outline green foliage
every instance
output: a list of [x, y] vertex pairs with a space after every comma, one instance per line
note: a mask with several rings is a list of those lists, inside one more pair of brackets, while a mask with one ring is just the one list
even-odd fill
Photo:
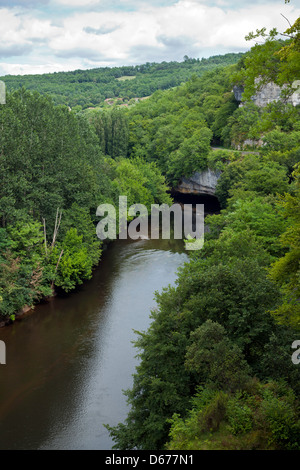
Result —
[[255, 128], [254, 125], [259, 121], [261, 112], [257, 106], [254, 103], [250, 102], [244, 106], [235, 110], [232, 115], [229, 116], [221, 132], [221, 136], [225, 145], [230, 146], [234, 146], [235, 148], [239, 148], [243, 146], [244, 141], [247, 139], [257, 139], [259, 136], [259, 134]]
[[[281, 164], [286, 166], [289, 174], [291, 174], [296, 163], [298, 163], [300, 159], [300, 131], [298, 130], [288, 132], [283, 132], [277, 128], [267, 133], [263, 139], [264, 145], [261, 152], [269, 156], [273, 160]], [[295, 116], [293, 122], [297, 122], [299, 116]]]
[[[0, 107], [0, 149], [1, 157], [0, 222], [2, 227], [0, 233], [0, 297], [0, 316], [4, 318], [11, 317], [26, 305], [31, 305], [43, 298], [53, 294], [53, 289], [60, 288], [68, 292], [91, 277], [93, 268], [99, 261], [101, 254], [100, 242], [96, 235], [96, 207], [102, 203], [118, 204], [118, 194], [127, 195], [131, 203], [142, 202], [148, 206], [152, 203], [171, 202], [165, 180], [154, 163], [144, 163], [141, 159], [127, 160], [116, 158], [127, 153], [127, 135], [125, 115], [119, 110], [104, 113], [106, 140], [102, 141], [99, 115], [91, 126], [85, 116], [74, 114], [65, 106], [54, 106], [50, 99], [22, 89], [7, 95], [7, 105]], [[60, 211], [62, 216], [59, 224], [56, 216]]]
[[229, 199], [227, 209], [222, 210], [219, 215], [208, 216], [207, 221], [210, 227], [211, 236], [218, 236], [226, 232], [240, 234], [249, 230], [253, 233], [260, 246], [273, 256], [277, 256], [283, 253], [283, 249], [279, 239], [286, 228], [286, 223], [282, 214], [275, 209], [276, 205], [276, 199], [269, 196], [260, 196], [255, 193], [249, 196], [248, 191], [237, 191], [233, 197]]
[[237, 160], [230, 162], [224, 169], [221, 176], [218, 181], [216, 193], [222, 207], [226, 206], [229, 196], [232, 195], [235, 189], [240, 189], [261, 195], [272, 195], [283, 194], [289, 191], [289, 180], [286, 168], [268, 157], [263, 158], [257, 155], [252, 154], [248, 154]]
[[288, 441], [290, 437], [292, 429], [295, 425], [295, 397], [291, 391], [284, 401], [281, 396], [277, 396], [272, 389], [270, 390], [267, 389], [264, 393], [264, 400], [262, 404], [262, 411], [271, 433], [271, 437], [268, 439], [272, 442], [281, 442]]
[[108, 110], [94, 111], [88, 114], [87, 115], [88, 120], [94, 127], [99, 140], [100, 147], [105, 155], [109, 155], [113, 158], [120, 157], [127, 157], [128, 141], [129, 133], [127, 117], [121, 109], [113, 108]]
[[231, 391], [242, 389], [249, 378], [250, 369], [243, 357], [242, 352], [239, 347], [227, 338], [225, 329], [218, 323], [208, 320], [191, 333], [191, 344], [187, 347], [185, 366], [188, 370], [194, 374], [197, 383], [209, 386], [210, 388]]
[[[77, 70], [70, 72], [62, 72], [39, 75], [6, 76], [1, 78], [5, 83], [9, 91], [15, 90], [23, 86], [30, 90], [34, 90], [51, 97], [56, 105], [68, 105], [76, 112], [81, 108], [85, 108], [105, 105], [104, 99], [120, 98], [120, 103], [125, 102], [135, 97], [146, 97], [158, 90], [165, 90], [177, 86], [186, 81], [194, 74], [201, 75], [208, 70], [236, 63], [243, 54], [239, 53], [230, 53], [223, 55], [219, 55], [208, 58], [185, 60], [181, 62], [167, 62], [157, 63], [153, 62], [135, 66], [109, 67], [96, 68], [89, 70]], [[133, 78], [130, 80], [121, 80], [122, 77]]]
[[[152, 314], [152, 322], [148, 331], [140, 333], [136, 343], [140, 359], [131, 389], [126, 392], [130, 409], [127, 419], [113, 428], [108, 426], [116, 448], [129, 449], [299, 449], [299, 409], [295, 394], [299, 392], [299, 370], [292, 364], [290, 347], [299, 327], [299, 208], [298, 173], [292, 174], [294, 165], [299, 162], [299, 110], [283, 101], [272, 103], [262, 109], [252, 103], [251, 98], [263, 84], [272, 81], [280, 85], [287, 82], [286, 97], [291, 90], [291, 81], [296, 79], [298, 48], [298, 21], [287, 34], [294, 36], [287, 42], [276, 40], [276, 30], [272, 31], [264, 46], [256, 45], [235, 66], [208, 72], [199, 78], [194, 76], [184, 85], [164, 93], [157, 92], [148, 100], [128, 110], [129, 130], [129, 154], [142, 157], [147, 161], [155, 161], [174, 187], [182, 177], [207, 167], [222, 172], [215, 191], [222, 207], [220, 214], [207, 217], [208, 230], [203, 249], [190, 254], [190, 260], [179, 272], [176, 286], [166, 288], [156, 296], [157, 308]], [[244, 84], [243, 106], [238, 107], [231, 90], [234, 83]], [[232, 146], [240, 151], [222, 149], [209, 151], [208, 144]], [[203, 131], [208, 139], [201, 150]], [[267, 37], [263, 29], [256, 34]], [[246, 145], [254, 148], [243, 151]]]
[[207, 160], [208, 168], [216, 172], [221, 172], [225, 170], [227, 166], [227, 165], [230, 161], [235, 159], [238, 158], [239, 153], [237, 151], [233, 151], [226, 149], [213, 149], [215, 150], [211, 150], [208, 156]]
[[[101, 255], [101, 245], [95, 234], [96, 208], [101, 203], [118, 204], [119, 195], [127, 196], [129, 204], [171, 203], [167, 183], [176, 186], [181, 178], [208, 167], [221, 173], [216, 192], [223, 210], [219, 214], [207, 218], [209, 229], [203, 249], [190, 254], [190, 261], [179, 271], [177, 285], [156, 293], [157, 309], [151, 313], [152, 322], [147, 332], [139, 332], [136, 343], [140, 359], [131, 389], [126, 392], [130, 409], [126, 421], [108, 429], [118, 449], [299, 449], [299, 409], [295, 394], [299, 392], [299, 371], [290, 361], [290, 346], [299, 325], [299, 170], [292, 172], [299, 159], [299, 110], [283, 102], [272, 103], [261, 110], [249, 100], [262, 84], [272, 81], [281, 85], [287, 81], [286, 96], [291, 90], [291, 83], [299, 67], [298, 20], [286, 33], [292, 37], [286, 42], [277, 40], [274, 29], [263, 46], [257, 45], [244, 56], [235, 54], [201, 60], [185, 57], [183, 63], [167, 63], [46, 75], [42, 77], [5, 77], [8, 87], [19, 87], [20, 82], [45, 92], [44, 77], [58, 107], [47, 97], [21, 89], [7, 96], [7, 105], [0, 108], [0, 312], [1, 318], [11, 318], [26, 304], [31, 305], [57, 288], [69, 292], [89, 278]], [[261, 138], [264, 145], [250, 153], [225, 149], [211, 150], [211, 144], [243, 149], [248, 140], [251, 147]], [[245, 85], [244, 105], [239, 108], [232, 92], [234, 82]], [[102, 102], [110, 97], [119, 98], [131, 104], [122, 108]], [[150, 95], [149, 99], [138, 103], [132, 98]], [[81, 110], [92, 105], [101, 105], [98, 110]], [[73, 111], [59, 104], [75, 106]], [[62, 212], [61, 224], [55, 215]], [[256, 34], [267, 37], [263, 29]]]
[[[169, 433], [170, 440], [165, 447], [169, 450], [181, 449], [188, 450], [198, 449], [199, 438], [202, 434], [207, 435], [218, 431], [221, 423], [225, 416], [226, 410], [226, 403], [228, 399], [227, 395], [222, 392], [214, 392], [210, 390], [199, 387], [198, 392], [192, 399], [193, 406], [186, 419], [182, 419], [179, 414], [175, 413], [169, 421], [171, 425]], [[206, 440], [204, 440], [204, 445], [206, 444]]]
[[202, 128], [202, 129], [195, 131], [191, 137], [184, 140], [179, 146], [178, 150], [171, 154], [167, 172], [170, 176], [170, 178], [175, 184], [182, 176], [189, 177], [196, 171], [206, 170], [207, 166], [207, 157], [210, 150], [210, 143], [213, 135], [211, 130], [207, 128]]
[[[160, 448], [165, 441], [168, 430], [167, 420], [175, 413], [184, 414], [187, 408], [190, 395], [197, 385], [202, 384], [207, 378], [213, 381], [219, 376], [219, 384], [239, 385], [247, 374], [247, 367], [242, 366], [243, 362], [242, 354], [253, 371], [260, 374], [259, 365], [264, 348], [274, 330], [274, 322], [267, 312], [279, 299], [278, 289], [268, 280], [264, 266], [265, 260], [252, 259], [258, 245], [249, 250], [249, 237], [244, 239], [240, 234], [226, 241], [211, 241], [180, 271], [177, 288], [170, 287], [157, 297], [158, 310], [152, 314], [153, 321], [148, 331], [142, 334], [136, 344], [141, 351], [140, 356], [141, 361], [135, 374], [133, 387], [127, 394], [131, 408], [126, 423], [110, 429], [117, 446], [128, 449], [134, 441], [136, 448], [149, 449]], [[205, 341], [204, 335], [199, 337], [199, 330], [194, 336], [190, 333], [194, 331], [208, 320], [219, 323], [226, 331], [228, 339], [212, 345], [212, 353], [215, 361], [210, 364], [205, 362], [208, 353], [203, 349], [203, 364], [198, 366], [198, 355], [202, 353], [197, 340]], [[219, 355], [225, 354], [226, 362], [223, 372]], [[184, 366], [186, 359], [192, 371]], [[131, 436], [131, 440], [127, 441], [125, 436]]]
[[245, 401], [240, 393], [236, 393], [234, 397], [228, 400], [227, 408], [226, 413], [229, 425], [230, 431], [234, 435], [242, 434], [251, 431], [253, 426], [252, 415], [252, 410]]
[[0, 307], [0, 311], [2, 318], [10, 317], [21, 309], [30, 299], [30, 289], [28, 283], [28, 279], [24, 280], [22, 279], [22, 275], [20, 263], [18, 259], [15, 259], [10, 251], [1, 254], [0, 273], [0, 294], [1, 298]]
[[281, 199], [280, 204], [283, 208], [283, 214], [288, 222], [288, 226], [286, 230], [281, 236], [280, 241], [282, 246], [288, 249], [285, 255], [275, 261], [270, 270], [270, 276], [281, 286], [284, 297], [284, 301], [280, 307], [273, 312], [279, 322], [290, 325], [299, 330], [300, 326], [300, 309], [299, 305], [300, 285], [299, 281], [300, 267], [300, 198], [299, 175], [298, 167], [293, 174], [296, 180], [296, 186], [295, 195], [287, 194]]
[[114, 183], [118, 191], [120, 196], [127, 195], [129, 205], [137, 203], [142, 203], [149, 207], [153, 201], [152, 195], [149, 190], [145, 185], [146, 179], [143, 175], [142, 171], [133, 165], [130, 160], [124, 159], [118, 161], [115, 168], [115, 172], [116, 176], [114, 180]]
[[[300, 49], [299, 45], [300, 25], [299, 17], [286, 31], [279, 33], [274, 27], [267, 35], [265, 27], [256, 31], [256, 35], [251, 32], [246, 38], [248, 40], [260, 37], [266, 38], [265, 44], [261, 45], [256, 44], [250, 57], [245, 57], [245, 63], [248, 64], [248, 69], [253, 72], [257, 71], [256, 77], [260, 77], [260, 84], [263, 80], [268, 81], [272, 80], [281, 85], [288, 85], [288, 93], [292, 93], [291, 86], [293, 82], [299, 78], [300, 69], [299, 65], [300, 61]], [[288, 37], [287, 41], [277, 40], [279, 34], [284, 37]], [[252, 80], [249, 76], [250, 83], [254, 81], [252, 75]]]
[[278, 53], [285, 42], [281, 40], [274, 40], [273, 38], [270, 40], [266, 40], [264, 44], [257, 44], [251, 48], [251, 50], [243, 60], [245, 68], [242, 68], [236, 75], [236, 79], [243, 82], [245, 89], [243, 96], [243, 100], [250, 100], [253, 95], [260, 89], [262, 85], [271, 81], [276, 82], [282, 65]]
[[88, 211], [80, 207], [76, 204], [73, 204], [70, 208], [64, 211], [59, 233], [58, 240], [62, 240], [66, 236], [67, 232], [73, 228], [77, 229], [77, 234], [82, 237], [82, 246], [87, 249], [93, 265], [97, 264], [100, 258], [101, 254], [100, 241], [96, 236], [95, 226]]
[[143, 176], [144, 180], [144, 184], [147, 189], [150, 193], [153, 201], [153, 203], [164, 203], [172, 206], [173, 201], [169, 194], [169, 187], [167, 186], [166, 179], [161, 173], [155, 162], [147, 162], [141, 158], [136, 158], [131, 160], [136, 168], [140, 171]]
[[161, 174], [154, 162], [148, 163], [139, 158], [131, 159], [124, 159], [124, 158], [112, 163], [114, 178], [112, 183], [115, 188], [115, 193], [117, 197], [126, 195], [127, 197], [128, 206], [135, 204], [144, 204], [150, 212], [151, 204], [162, 202], [170, 204], [172, 199], [167, 194], [168, 187], [165, 182], [165, 178]]
[[27, 222], [18, 222], [13, 226], [7, 226], [7, 232], [10, 238], [10, 247], [14, 252], [17, 257], [25, 258], [24, 259], [25, 262], [31, 262], [35, 258], [41, 254], [41, 248], [43, 241], [43, 236], [42, 227], [40, 223], [32, 220]]
[[75, 202], [83, 207], [96, 207], [99, 190], [99, 186], [104, 179], [102, 171], [103, 159], [96, 144], [97, 138], [88, 127], [85, 121], [77, 118], [64, 107], [54, 107], [50, 100], [39, 95], [22, 89], [7, 97], [7, 105], [0, 108], [0, 119], [3, 130], [0, 143], [2, 156], [1, 163], [1, 175], [2, 181], [0, 194], [2, 226], [15, 221], [18, 217], [22, 219], [29, 214], [38, 220], [45, 218], [50, 223], [55, 220], [55, 215], [57, 207], [63, 208]]
[[0, 294], [1, 298], [0, 307], [0, 315], [4, 318], [14, 318], [14, 314], [20, 312], [25, 305], [30, 306], [45, 296], [50, 295], [51, 290], [47, 284], [43, 264], [43, 235], [40, 224], [32, 220], [27, 220], [22, 223], [20, 222], [14, 226], [8, 226], [7, 230], [1, 229], [0, 258]]
[[83, 236], [78, 235], [76, 228], [70, 228], [67, 232], [61, 244], [55, 247], [51, 256], [58, 261], [62, 249], [63, 250], [63, 254], [60, 260], [55, 278], [55, 285], [62, 288], [63, 290], [67, 292], [73, 289], [78, 285], [82, 284], [85, 279], [90, 279], [92, 275], [93, 259], [90, 255], [86, 246], [82, 243], [83, 239]]
[[248, 383], [248, 390], [232, 393], [216, 392], [212, 393], [206, 388], [200, 388], [192, 401], [193, 405], [185, 419], [175, 413], [170, 421], [171, 425], [169, 436], [169, 441], [165, 447], [169, 450], [290, 450], [299, 450], [300, 446], [299, 433], [299, 410], [296, 398], [292, 390], [282, 383], [271, 382], [264, 384], [257, 381]]
[[[233, 82], [243, 87], [244, 91], [242, 95], [243, 106], [233, 113], [223, 130], [223, 138], [229, 146], [231, 141], [234, 145], [243, 146], [245, 139], [253, 139], [257, 140], [262, 137], [268, 139], [267, 132], [276, 130], [278, 138], [278, 132], [289, 132], [293, 130], [299, 130], [297, 126], [299, 121], [299, 107], [294, 107], [285, 101], [295, 92], [295, 84], [299, 77], [300, 71], [299, 67], [300, 61], [299, 36], [299, 18], [285, 31], [280, 33], [274, 28], [267, 34], [266, 27], [248, 35], [247, 40], [259, 38], [264, 40], [263, 44], [256, 43], [240, 60], [232, 76]], [[281, 87], [281, 100], [269, 104], [261, 109], [255, 108], [251, 100], [265, 85], [272, 83]], [[287, 154], [283, 155], [289, 168], [299, 160], [292, 162], [295, 157], [294, 152], [290, 153], [288, 146], [283, 148]], [[282, 142], [290, 137], [284, 134], [279, 138]], [[280, 37], [289, 38], [283, 41]], [[262, 150], [267, 151], [267, 147]]]
[[129, 143], [128, 150], [131, 156], [139, 156], [148, 161], [155, 161], [170, 183], [175, 186], [182, 177], [187, 177], [196, 171], [207, 169], [210, 145], [213, 140], [220, 141], [221, 130], [228, 117], [237, 106], [231, 91], [231, 66], [206, 73], [201, 77], [193, 76], [186, 84], [164, 93], [157, 92], [147, 100], [128, 110], [129, 130]]

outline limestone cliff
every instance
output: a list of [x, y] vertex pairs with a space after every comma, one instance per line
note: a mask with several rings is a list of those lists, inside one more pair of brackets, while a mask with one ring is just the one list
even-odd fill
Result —
[[[268, 104], [272, 102], [281, 100], [281, 94], [282, 88], [272, 82], [271, 82], [262, 86], [258, 92], [251, 98], [254, 104], [260, 107], [264, 107]], [[241, 85], [233, 87], [233, 92], [236, 100], [242, 105], [242, 96], [244, 89]], [[296, 90], [286, 101], [294, 106], [300, 104], [300, 93]]]
[[218, 179], [219, 179], [221, 172], [216, 172], [209, 169], [201, 172], [195, 172], [191, 177], [187, 178], [183, 177], [180, 183], [175, 190], [181, 193], [193, 194], [198, 195], [215, 195], [215, 191]]
[[[209, 169], [201, 172], [195, 172], [190, 178], [183, 177], [179, 185], [173, 190], [184, 194], [207, 195], [214, 196], [218, 179], [219, 179], [221, 172], [216, 172]], [[273, 82], [263, 85], [260, 90], [252, 97], [252, 101], [259, 107], [263, 107], [272, 102], [280, 100], [282, 88], [281, 88]], [[242, 107], [242, 95], [244, 91], [243, 86], [233, 86], [233, 90], [235, 98], [240, 104]], [[296, 92], [287, 99], [287, 102], [292, 104], [294, 106], [300, 104], [300, 93]], [[238, 146], [238, 149], [242, 149], [245, 145], [255, 146], [262, 146], [262, 140], [255, 141], [251, 141], [248, 139], [243, 144]]]

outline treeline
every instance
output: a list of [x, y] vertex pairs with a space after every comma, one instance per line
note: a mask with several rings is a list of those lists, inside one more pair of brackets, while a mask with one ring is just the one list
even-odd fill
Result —
[[[155, 108], [155, 96], [151, 115], [151, 100], [136, 109], [136, 118], [132, 117], [134, 132], [130, 139], [138, 149], [146, 148], [144, 157], [149, 160], [152, 153], [167, 174], [170, 167], [164, 148], [179, 150], [181, 143], [174, 144], [175, 134], [166, 124], [159, 140], [156, 119], [163, 123], [166, 115], [176, 126], [176, 116], [192, 110], [192, 102], [199, 122], [205, 114], [205, 124], [199, 127], [224, 143], [235, 145], [238, 140], [242, 145], [247, 137], [262, 138], [263, 145], [255, 147], [255, 153], [220, 150], [210, 154], [198, 152], [201, 161], [195, 169], [205, 163], [223, 170], [217, 186], [217, 195], [223, 208], [220, 213], [206, 218], [210, 231], [206, 236], [203, 249], [192, 253], [189, 261], [179, 272], [177, 284], [156, 295], [157, 307], [152, 313], [152, 322], [147, 332], [139, 332], [136, 344], [141, 359], [134, 375], [133, 387], [126, 392], [130, 409], [126, 421], [114, 427], [107, 426], [117, 449], [217, 450], [300, 449], [299, 366], [292, 362], [293, 342], [299, 339], [300, 319], [299, 297], [300, 225], [299, 106], [294, 108], [283, 101], [258, 109], [247, 97], [254, 81], [257, 59], [264, 70], [264, 80], [275, 80], [288, 66], [290, 91], [300, 62], [300, 54], [297, 36], [284, 43], [278, 42], [271, 35], [265, 46], [255, 46], [232, 73], [227, 83], [253, 76], [253, 82], [245, 81], [245, 102], [242, 108], [233, 107], [232, 94], [219, 83], [217, 74], [211, 73], [215, 80], [207, 80], [207, 92], [202, 78], [193, 80], [178, 90], [169, 92], [173, 99], [158, 98], [166, 107]], [[185, 108], [175, 104], [180, 92], [184, 93]], [[191, 131], [187, 139], [193, 135], [192, 124]], [[224, 77], [229, 71], [220, 72]]]
[[[131, 407], [126, 422], [109, 429], [119, 449], [300, 449], [299, 367], [291, 362], [293, 340], [299, 339], [300, 190], [299, 186], [300, 110], [282, 101], [258, 109], [250, 98], [258, 85], [255, 79], [257, 73], [264, 72], [263, 79], [281, 83], [286, 64], [288, 75], [286, 93], [291, 93], [293, 81], [297, 79], [300, 55], [297, 39], [281, 43], [270, 37], [265, 45], [256, 46], [236, 64], [208, 71], [200, 77], [193, 75], [188, 82], [172, 90], [155, 92], [148, 100], [126, 109], [116, 108], [76, 113], [63, 106], [54, 106], [50, 99], [22, 89], [8, 95], [7, 105], [0, 107], [1, 222], [0, 239], [0, 312], [3, 319], [11, 317], [24, 305], [33, 303], [59, 289], [69, 291], [90, 277], [101, 255], [101, 245], [95, 234], [95, 208], [103, 202], [117, 204], [119, 195], [127, 195], [129, 204], [137, 203], [170, 202], [166, 184], [176, 185], [181, 178], [208, 167], [223, 171], [216, 190], [222, 209], [221, 213], [206, 219], [210, 228], [203, 249], [193, 253], [189, 262], [180, 270], [177, 285], [157, 294], [157, 308], [153, 313], [149, 331], [140, 333], [136, 344], [140, 351], [140, 362], [137, 368], [132, 389], [126, 392]], [[235, 101], [232, 86], [241, 82], [245, 87], [242, 107]], [[244, 147], [248, 138], [256, 153], [245, 154], [235, 149]], [[185, 58], [186, 66], [199, 66], [193, 59]], [[228, 148], [211, 151], [211, 144]], [[118, 83], [133, 84], [136, 79]], [[260, 140], [263, 146], [254, 146]]]
[[236, 63], [243, 53], [230, 53], [225, 55], [219, 55], [208, 58], [196, 59], [185, 57], [184, 62], [176, 62], [148, 63], [136, 66], [110, 67], [97, 68], [88, 70], [80, 70], [39, 75], [8, 75], [1, 78], [6, 84], [9, 91], [16, 90], [22, 87], [50, 96], [55, 104], [63, 104], [71, 107], [84, 108], [102, 105], [107, 98], [122, 97], [126, 102], [135, 97], [144, 97], [150, 95], [159, 89], [163, 90], [180, 85], [182, 82], [186, 82], [193, 74], [200, 75], [206, 71], [218, 67]]
[[114, 158], [119, 151], [125, 156], [142, 157], [149, 162], [155, 162], [166, 177], [170, 185], [176, 185], [183, 176], [187, 177], [196, 171], [205, 169], [209, 165], [211, 144], [219, 144], [222, 130], [226, 125], [228, 119], [238, 107], [237, 103], [232, 92], [232, 74], [236, 67], [231, 66], [204, 73], [202, 77], [193, 76], [188, 82], [172, 90], [162, 91], [157, 91], [147, 100], [127, 109], [114, 108], [103, 110], [87, 110], [84, 114], [93, 125], [97, 134], [104, 152]]
[[[140, 156], [149, 162], [155, 162], [166, 177], [169, 184], [175, 187], [183, 176], [189, 177], [196, 171], [200, 171], [208, 167], [221, 170], [223, 166], [228, 160], [229, 154], [225, 150], [211, 151], [211, 146], [219, 146], [233, 150], [252, 150], [260, 140], [263, 144], [263, 152], [272, 150], [273, 160], [287, 165], [290, 172], [299, 158], [299, 109], [282, 101], [274, 102], [263, 108], [258, 107], [250, 100], [244, 102], [241, 108], [233, 95], [233, 87], [239, 80], [246, 60], [249, 75], [253, 74], [252, 62], [245, 57], [238, 64], [207, 72], [201, 77], [194, 76], [186, 83], [174, 89], [165, 91], [157, 91], [147, 100], [127, 109], [115, 107], [104, 110], [87, 110], [84, 114], [93, 125], [97, 134], [103, 151], [114, 158], [118, 153], [124, 156]], [[259, 53], [267, 55], [264, 49]], [[245, 93], [249, 92], [246, 86]]]
[[211, 145], [220, 143], [219, 136], [229, 117], [238, 106], [232, 91], [231, 75], [233, 66], [224, 68], [208, 72], [201, 77], [194, 76], [185, 84], [173, 90], [165, 92], [157, 92], [148, 100], [129, 110], [128, 115], [130, 132], [128, 145], [130, 154], [142, 155], [148, 161], [155, 161], [166, 176], [170, 184], [176, 185], [183, 176], [189, 177], [196, 171], [207, 169]]
[[0, 274], [0, 320], [13, 320], [16, 314], [25, 306], [31, 306], [60, 289], [68, 292], [91, 277], [93, 268], [99, 261], [102, 249], [100, 240], [96, 237], [96, 207], [104, 202], [117, 206], [119, 195], [127, 195], [130, 204], [141, 202], [149, 207], [154, 202], [170, 202], [164, 178], [154, 163], [147, 163], [137, 158], [133, 159], [111, 158], [104, 155], [95, 132], [86, 119], [70, 111], [64, 106], [55, 106], [50, 99], [23, 89], [7, 95], [7, 103], [0, 108]]
[[[168, 109], [173, 101], [172, 92], [157, 92], [151, 100], [136, 107], [137, 113], [115, 107], [99, 111], [73, 112], [63, 105], [55, 105], [49, 96], [43, 97], [37, 92], [32, 93], [23, 88], [7, 95], [7, 105], [0, 107], [1, 132], [0, 136], [1, 166], [0, 214], [1, 234], [0, 314], [2, 319], [12, 318], [26, 305], [31, 305], [43, 298], [53, 294], [55, 289], [72, 290], [90, 276], [101, 255], [99, 240], [95, 239], [95, 217], [96, 207], [103, 202], [118, 204], [118, 194], [127, 194], [130, 203], [144, 202], [148, 207], [153, 202], [170, 202], [165, 181], [166, 176], [169, 184], [180, 176], [197, 167], [201, 152], [201, 168], [206, 167], [212, 133], [196, 106], [194, 97], [198, 100], [206, 85], [216, 78], [208, 73], [197, 96], [194, 84], [199, 82], [195, 76], [186, 86], [178, 87], [178, 101], [172, 109]], [[185, 58], [186, 71], [196, 65], [208, 67], [236, 59], [236, 54], [200, 60]], [[168, 64], [148, 64], [140, 67], [140, 72], [154, 74], [164, 69], [169, 70]], [[140, 131], [147, 136], [148, 142], [159, 140], [162, 151], [151, 154]], [[164, 135], [175, 126], [170, 135], [176, 146], [164, 148]], [[220, 84], [225, 80], [221, 90], [229, 88], [228, 73], [220, 70]], [[129, 74], [134, 70], [123, 68], [112, 73]], [[167, 156], [170, 149], [172, 170], [168, 168]], [[164, 122], [159, 121], [163, 109], [167, 110]], [[35, 88], [40, 88], [37, 80]], [[152, 127], [151, 136], [147, 135]], [[190, 100], [188, 107], [185, 100]]]

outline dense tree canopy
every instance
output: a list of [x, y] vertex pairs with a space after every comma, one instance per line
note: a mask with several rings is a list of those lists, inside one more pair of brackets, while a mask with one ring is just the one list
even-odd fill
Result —
[[95, 234], [96, 208], [103, 203], [118, 205], [119, 196], [128, 194], [131, 203], [143, 203], [147, 205], [153, 203], [170, 202], [164, 178], [154, 163], [146, 163], [140, 159], [130, 160], [121, 158], [125, 151], [120, 137], [117, 133], [118, 123], [121, 118], [117, 111], [110, 116], [115, 137], [109, 153], [105, 156], [99, 137], [85, 117], [76, 114], [64, 106], [55, 106], [48, 97], [43, 97], [36, 92], [32, 93], [23, 89], [7, 95], [7, 104], [0, 108], [0, 162], [1, 172], [0, 207], [0, 249], [0, 319], [12, 318], [26, 305], [30, 306], [41, 299], [50, 295], [58, 288], [68, 292], [91, 277], [93, 268], [99, 261], [101, 254], [101, 243]]
[[[167, 288], [156, 295], [157, 309], [152, 314], [152, 322], [147, 332], [139, 332], [136, 342], [140, 359], [131, 389], [126, 392], [130, 409], [126, 421], [112, 428], [108, 426], [117, 449], [300, 449], [299, 370], [291, 361], [291, 346], [299, 333], [299, 148], [299, 106], [294, 107], [283, 100], [271, 103], [261, 109], [250, 100], [259, 85], [255, 78], [260, 77], [260, 84], [272, 81], [280, 85], [286, 84], [286, 73], [290, 74], [289, 86], [298, 67], [298, 22], [290, 30], [292, 37], [287, 42], [276, 39], [274, 34], [262, 45], [256, 45], [241, 60], [237, 66], [210, 72], [199, 78], [193, 77], [186, 85], [162, 94], [158, 93], [136, 108], [134, 115], [129, 114], [129, 150], [142, 154], [149, 161], [155, 160], [173, 185], [182, 176], [207, 167], [221, 171], [216, 191], [222, 208], [221, 213], [206, 217], [206, 222], [209, 228], [203, 249], [192, 253], [189, 261], [179, 272], [176, 286]], [[241, 107], [233, 100], [232, 85], [242, 82], [245, 88]], [[204, 129], [211, 143], [220, 143], [229, 149], [210, 150], [202, 145], [201, 133]]]
[[35, 90], [42, 94], [46, 94], [52, 98], [55, 104], [63, 104], [78, 109], [105, 105], [105, 99], [120, 98], [124, 104], [136, 97], [147, 97], [159, 89], [164, 90], [177, 86], [189, 79], [192, 74], [202, 75], [205, 71], [222, 66], [236, 63], [243, 53], [230, 53], [225, 55], [219, 55], [208, 58], [196, 59], [188, 58], [180, 62], [149, 63], [133, 66], [95, 68], [90, 70], [77, 70], [70, 72], [62, 72], [39, 75], [21, 75], [16, 76], [10, 75], [1, 78], [6, 84], [9, 91], [16, 90], [23, 86], [30, 90]]
[[[256, 45], [236, 63], [236, 55], [201, 60], [185, 58], [183, 63], [166, 63], [116, 69], [99, 69], [47, 76], [47, 91], [54, 96], [56, 105], [48, 98], [21, 88], [7, 96], [7, 105], [0, 108], [0, 224], [0, 318], [12, 318], [25, 305], [30, 305], [60, 289], [69, 292], [90, 277], [101, 256], [101, 244], [95, 232], [97, 206], [103, 202], [117, 205], [119, 196], [126, 195], [130, 204], [171, 203], [168, 185], [175, 187], [182, 177], [207, 168], [221, 172], [215, 192], [221, 205], [220, 213], [206, 217], [208, 229], [203, 249], [190, 254], [190, 260], [179, 270], [177, 283], [156, 294], [157, 307], [151, 314], [152, 323], [147, 331], [138, 333], [137, 345], [140, 359], [131, 389], [126, 392], [130, 408], [127, 419], [113, 428], [107, 425], [118, 449], [300, 449], [299, 371], [291, 361], [291, 345], [299, 333], [299, 150], [300, 146], [299, 107], [282, 100], [258, 108], [251, 98], [261, 84], [272, 81], [291, 90], [299, 65], [299, 20], [285, 33], [291, 36], [285, 41], [277, 38], [274, 30], [263, 45]], [[129, 102], [132, 97], [151, 95], [148, 99], [130, 106], [100, 106], [96, 109], [82, 111], [82, 107], [103, 103], [105, 97], [121, 97]], [[34, 86], [30, 78], [10, 77], [8, 87]], [[234, 84], [244, 85], [242, 106], [234, 99]], [[45, 81], [36, 79], [37, 90], [44, 92]]]

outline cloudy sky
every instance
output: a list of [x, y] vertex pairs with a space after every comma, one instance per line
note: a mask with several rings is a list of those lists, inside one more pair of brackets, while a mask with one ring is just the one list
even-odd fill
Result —
[[293, 0], [287, 6], [283, 0], [161, 0], [80, 0], [0, 0], [0, 75], [13, 74], [40, 73], [92, 68], [101, 66], [134, 65], [149, 62], [169, 61], [173, 60], [182, 61], [184, 55], [200, 58], [222, 53], [244, 51], [253, 45], [244, 39], [246, 34], [264, 26], [270, 29], [276, 26], [281, 32], [287, 28], [288, 24], [283, 15], [292, 23], [300, 16], [300, 4]]

